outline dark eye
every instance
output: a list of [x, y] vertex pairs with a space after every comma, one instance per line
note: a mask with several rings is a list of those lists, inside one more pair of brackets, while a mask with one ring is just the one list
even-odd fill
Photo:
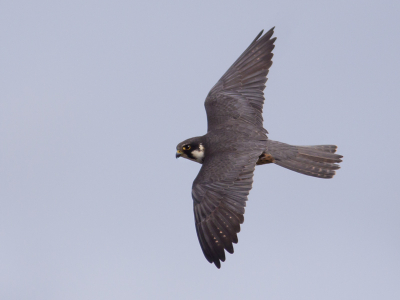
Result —
[[187, 146], [183, 146], [183, 150], [190, 150], [191, 148], [191, 146], [189, 145], [185, 145]]

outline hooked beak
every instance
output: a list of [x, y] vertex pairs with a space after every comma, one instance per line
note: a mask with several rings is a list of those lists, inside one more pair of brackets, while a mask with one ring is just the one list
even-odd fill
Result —
[[177, 158], [181, 157], [182, 153], [182, 151], [181, 150], [177, 150], [176, 154], [176, 158]]

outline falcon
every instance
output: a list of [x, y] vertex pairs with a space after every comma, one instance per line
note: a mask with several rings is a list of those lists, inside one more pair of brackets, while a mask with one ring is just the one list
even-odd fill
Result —
[[208, 129], [205, 135], [187, 139], [177, 145], [176, 158], [182, 157], [203, 164], [193, 184], [192, 191], [196, 231], [201, 248], [206, 259], [218, 268], [225, 259], [225, 252], [234, 253], [233, 244], [238, 242], [237, 234], [240, 230], [240, 226], [244, 221], [244, 215], [247, 198], [252, 186], [255, 166], [272, 163], [299, 173], [320, 178], [332, 178], [339, 166], [342, 156], [335, 153], [337, 148], [335, 145], [295, 146], [268, 139], [262, 116], [264, 97], [263, 92], [272, 61], [275, 38], [272, 38], [274, 27], [265, 34], [261, 31], [250, 45], [214, 86], [206, 97], [205, 103], [208, 125]]

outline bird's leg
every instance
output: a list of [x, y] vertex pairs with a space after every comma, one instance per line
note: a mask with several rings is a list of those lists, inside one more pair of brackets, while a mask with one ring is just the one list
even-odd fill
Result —
[[263, 153], [259, 158], [256, 164], [257, 165], [261, 165], [271, 163], [275, 162], [274, 161], [274, 159], [271, 154], [265, 153]]

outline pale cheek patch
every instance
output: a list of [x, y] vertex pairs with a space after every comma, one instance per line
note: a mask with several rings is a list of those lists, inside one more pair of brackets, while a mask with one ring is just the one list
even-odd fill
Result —
[[201, 143], [199, 146], [199, 150], [195, 150], [191, 153], [195, 159], [196, 161], [201, 163], [203, 161], [204, 155], [204, 147]]
[[193, 158], [194, 156], [196, 159], [197, 160], [202, 160], [204, 157], [204, 151], [199, 150], [196, 150], [192, 151]]

